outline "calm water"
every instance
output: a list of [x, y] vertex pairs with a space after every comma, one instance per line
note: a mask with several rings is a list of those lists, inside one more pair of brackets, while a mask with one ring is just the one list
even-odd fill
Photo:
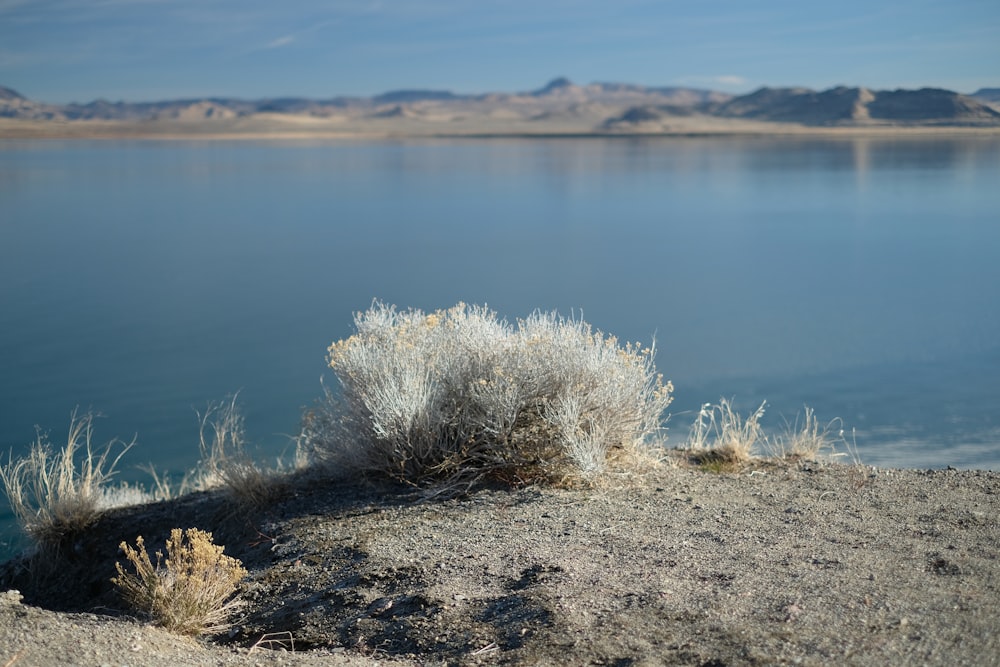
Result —
[[125, 461], [125, 478], [144, 478], [130, 466], [148, 462], [178, 473], [197, 461], [197, 409], [239, 390], [251, 442], [269, 459], [287, 449], [303, 407], [320, 395], [326, 345], [351, 333], [351, 314], [375, 299], [429, 310], [465, 302], [486, 303], [508, 318], [522, 317], [535, 308], [580, 314], [593, 325], [627, 340], [658, 340], [658, 367], [677, 385], [671, 432], [679, 443], [700, 403], [732, 396], [744, 411], [768, 399], [767, 424], [778, 429], [808, 403], [822, 420], [841, 416], [868, 464], [907, 467], [1000, 467], [1000, 139], [980, 138], [917, 141], [716, 139], [334, 143], [0, 142], [0, 449], [23, 453], [39, 425], [60, 441], [75, 405], [100, 411], [96, 439], [137, 436], [138, 444]]

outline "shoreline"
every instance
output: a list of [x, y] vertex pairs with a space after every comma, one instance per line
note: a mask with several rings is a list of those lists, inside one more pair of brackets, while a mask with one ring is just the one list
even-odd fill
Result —
[[[58, 567], [43, 576], [12, 560], [0, 566], [0, 664], [41, 665], [53, 663], [350, 665], [740, 664], [996, 664], [1000, 659], [1000, 558], [1000, 471], [898, 470], [802, 460], [783, 464], [756, 459], [737, 473], [714, 473], [681, 465], [607, 479], [609, 483], [587, 489], [486, 487], [451, 500], [420, 500], [409, 487], [294, 476], [282, 497], [260, 510], [237, 505], [222, 492], [204, 492], [150, 505], [111, 511], [71, 546]], [[251, 572], [240, 588], [247, 607], [231, 633], [209, 641], [187, 641], [129, 618], [108, 584], [121, 540], [134, 543], [138, 531], [153, 548], [172, 527], [208, 529]], [[24, 601], [2, 590], [18, 588]]]
[[730, 122], [722, 123], [684, 122], [667, 128], [608, 130], [576, 125], [550, 124], [540, 127], [538, 122], [525, 128], [526, 123], [492, 124], [476, 122], [452, 130], [442, 129], [440, 122], [388, 124], [377, 119], [344, 121], [333, 121], [294, 116], [286, 118], [266, 118], [252, 117], [192, 124], [163, 121], [72, 121], [58, 122], [0, 119], [0, 141], [51, 139], [64, 140], [255, 141], [302, 141], [459, 140], [463, 139], [486, 140], [545, 140], [711, 138], [763, 138], [908, 139], [974, 137], [1000, 137], [1000, 126], [915, 126], [893, 125], [851, 126], [811, 126], [783, 123], [755, 122]]

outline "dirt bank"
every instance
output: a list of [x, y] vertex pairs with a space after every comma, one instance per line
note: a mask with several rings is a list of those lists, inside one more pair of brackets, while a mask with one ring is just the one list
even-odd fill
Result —
[[[0, 590], [18, 589], [25, 600], [7, 592], [0, 603], [0, 665], [102, 664], [357, 665], [388, 661], [406, 664], [724, 665], [869, 664], [1000, 665], [1000, 473], [969, 471], [901, 471], [812, 463], [777, 466], [763, 463], [738, 473], [720, 474], [670, 467], [639, 479], [618, 479], [602, 490], [482, 489], [456, 500], [418, 501], [410, 490], [368, 484], [297, 481], [284, 499], [262, 510], [241, 509], [216, 493], [115, 512], [66, 549], [55, 569], [13, 560], [0, 568]], [[161, 545], [172, 527], [207, 529], [251, 571], [241, 592], [248, 605], [232, 634], [204, 641], [185, 640], [127, 618], [110, 584], [119, 543], [143, 535], [150, 546]]]

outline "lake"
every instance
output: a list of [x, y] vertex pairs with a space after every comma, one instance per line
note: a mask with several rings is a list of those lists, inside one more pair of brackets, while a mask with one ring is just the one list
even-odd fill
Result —
[[658, 342], [657, 366], [677, 387], [669, 426], [672, 443], [681, 444], [701, 403], [728, 397], [744, 412], [767, 400], [766, 426], [779, 430], [808, 404], [823, 422], [840, 417], [867, 464], [895, 467], [1000, 467], [1000, 137], [969, 136], [949, 139], [810, 139], [722, 138], [308, 142], [0, 141], [0, 450], [22, 455], [40, 427], [62, 442], [74, 407], [100, 412], [94, 439], [137, 438], [137, 446], [123, 459], [123, 479], [146, 479], [134, 466], [151, 462], [163, 471], [182, 473], [198, 460], [196, 410], [238, 391], [250, 442], [263, 460], [289, 451], [303, 409], [320, 396], [326, 347], [352, 332], [352, 314], [378, 299], [404, 307], [443, 308], [462, 302], [486, 304], [511, 320], [541, 308], [580, 317], [620, 339]]

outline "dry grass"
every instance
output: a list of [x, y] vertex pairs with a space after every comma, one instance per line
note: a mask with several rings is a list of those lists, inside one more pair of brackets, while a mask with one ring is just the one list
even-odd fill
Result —
[[812, 408], [805, 406], [804, 417], [800, 420], [798, 416], [793, 424], [786, 423], [784, 432], [773, 440], [773, 455], [787, 459], [803, 459], [814, 460], [823, 455], [836, 455], [836, 442], [843, 441], [843, 427], [842, 420], [837, 418], [821, 426]]
[[855, 465], [860, 464], [856, 443], [849, 443], [845, 437], [841, 419], [837, 418], [822, 426], [811, 407], [806, 406], [803, 418], [797, 417], [791, 425], [786, 420], [784, 432], [770, 437], [765, 431], [761, 422], [765, 412], [766, 402], [744, 419], [734, 408], [731, 401], [723, 398], [717, 405], [704, 404], [692, 428], [684, 451], [691, 462], [713, 472], [729, 472], [741, 470], [759, 455], [788, 462], [850, 456]]
[[239, 504], [255, 507], [265, 507], [284, 491], [279, 472], [259, 468], [246, 452], [244, 420], [237, 406], [235, 395], [229, 400], [208, 405], [204, 413], [199, 413], [199, 440], [201, 456], [195, 483], [201, 488], [210, 488], [223, 484]]
[[[26, 457], [15, 461], [10, 454], [6, 465], [0, 465], [0, 477], [13, 512], [20, 526], [38, 546], [44, 549], [57, 548], [68, 537], [84, 530], [94, 522], [104, 509], [149, 500], [148, 494], [136, 487], [111, 488], [108, 484], [122, 455], [134, 445], [134, 441], [126, 443], [115, 439], [97, 450], [93, 445], [93, 414], [73, 412], [66, 443], [58, 452], [54, 451], [45, 433], [39, 432]], [[114, 449], [121, 449], [114, 455]]]
[[174, 528], [166, 544], [167, 558], [157, 551], [155, 566], [146, 550], [142, 536], [136, 538], [136, 549], [123, 542], [120, 547], [135, 570], [135, 574], [126, 572], [120, 563], [116, 563], [118, 576], [112, 579], [126, 601], [135, 609], [166, 629], [187, 635], [196, 635], [221, 632], [229, 627], [228, 619], [241, 604], [235, 598], [236, 586], [247, 573], [238, 559], [223, 555], [223, 547], [213, 544], [211, 534], [194, 528], [183, 531]]
[[723, 398], [715, 405], [706, 403], [702, 407], [696, 420], [692, 427], [687, 444], [687, 448], [696, 463], [707, 469], [720, 472], [741, 468], [755, 456], [756, 450], [767, 446], [768, 440], [760, 421], [765, 412], [766, 402], [761, 404], [755, 411], [745, 418], [735, 411], [730, 400]]
[[[225, 488], [240, 506], [263, 507], [281, 495], [286, 488], [282, 479], [284, 470], [280, 463], [277, 469], [271, 470], [259, 467], [246, 451], [244, 420], [234, 395], [224, 401], [209, 403], [204, 412], [198, 412], [200, 460], [195, 468], [189, 471], [176, 483], [158, 473], [152, 465], [143, 467], [153, 480], [154, 495], [158, 499], [169, 499], [195, 492]], [[307, 464], [297, 450], [292, 469], [300, 469]]]
[[512, 326], [484, 307], [463, 305], [429, 314], [416, 310], [400, 311], [376, 302], [368, 311], [355, 315], [356, 334], [329, 347], [329, 362], [340, 384], [340, 392], [330, 392], [304, 419], [303, 440], [319, 458], [345, 469], [375, 472], [412, 484], [434, 483], [442, 487], [461, 487], [487, 476], [518, 482], [593, 476], [604, 471], [609, 458], [616, 449], [645, 448], [662, 427], [662, 415], [671, 400], [672, 386], [654, 371], [654, 349], [631, 343], [624, 345], [582, 322], [539, 311]]
[[[114, 440], [97, 449], [93, 444], [94, 414], [73, 412], [65, 446], [57, 450], [50, 444], [47, 434], [39, 431], [26, 456], [15, 461], [11, 452], [5, 465], [0, 462], [0, 478], [13, 513], [20, 527], [42, 551], [56, 550], [69, 537], [86, 529], [107, 509], [169, 499], [192, 492], [224, 486], [240, 506], [263, 507], [286, 491], [287, 483], [282, 469], [269, 470], [258, 467], [246, 453], [243, 420], [234, 398], [211, 405], [199, 416], [199, 440], [202, 458], [198, 465], [175, 486], [151, 466], [145, 468], [153, 483], [151, 493], [140, 485], [110, 484], [120, 459], [136, 443]], [[306, 464], [305, 458], [297, 451], [294, 463], [297, 470]]]

